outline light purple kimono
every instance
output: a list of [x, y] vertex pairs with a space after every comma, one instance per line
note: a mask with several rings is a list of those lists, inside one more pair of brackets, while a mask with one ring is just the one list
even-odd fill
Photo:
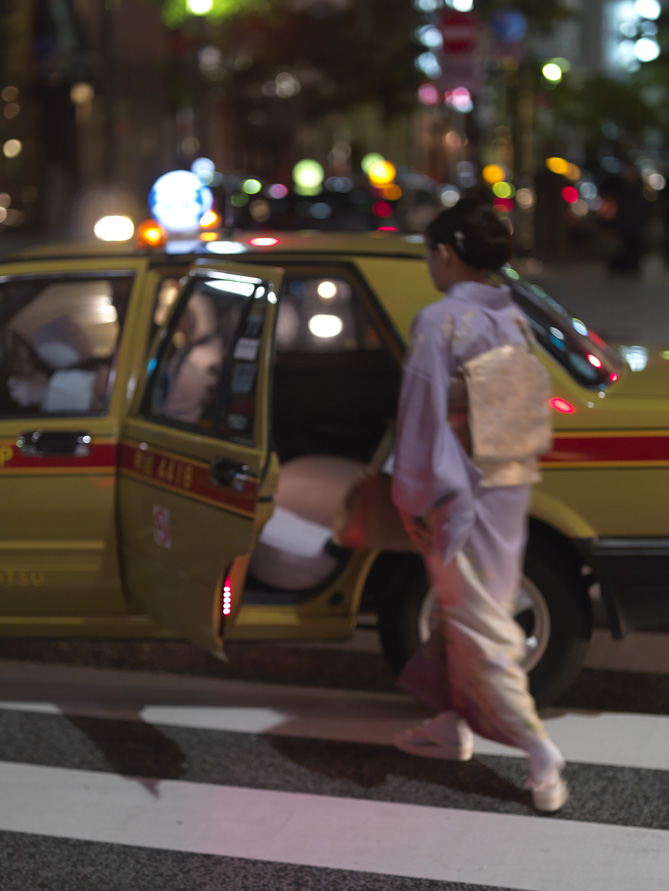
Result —
[[432, 639], [410, 660], [400, 679], [400, 686], [439, 712], [455, 708], [478, 733], [503, 743], [523, 747], [545, 735], [527, 688], [527, 678], [519, 664], [524, 654], [524, 636], [512, 617], [514, 603], [519, 590], [526, 535], [526, 518], [530, 485], [481, 486], [481, 472], [470, 460], [447, 422], [449, 383], [464, 362], [501, 345], [527, 346], [527, 322], [511, 300], [510, 289], [463, 281], [451, 288], [446, 297], [426, 307], [415, 319], [402, 380], [393, 474], [392, 500], [402, 512], [429, 520], [435, 549], [424, 558], [437, 608], [433, 618]]

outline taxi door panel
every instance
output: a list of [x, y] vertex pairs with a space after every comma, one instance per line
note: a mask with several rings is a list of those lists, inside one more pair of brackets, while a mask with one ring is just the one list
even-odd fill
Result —
[[0, 282], [0, 559], [0, 614], [5, 625], [21, 624], [33, 618], [90, 617], [120, 615], [126, 610], [117, 562], [115, 499], [118, 429], [124, 393], [117, 376], [125, 329], [131, 326], [134, 307], [130, 296], [143, 276], [144, 261], [96, 260], [66, 261], [3, 266]]
[[269, 460], [269, 376], [276, 296], [281, 283], [281, 270], [210, 263], [190, 269], [189, 279], [158, 339], [148, 364], [145, 385], [141, 388], [122, 434], [119, 515], [122, 559], [127, 590], [136, 607], [162, 626], [212, 652], [220, 652], [225, 627], [231, 625], [242, 594], [247, 565], [256, 536], [272, 509], [271, 494], [266, 485]]

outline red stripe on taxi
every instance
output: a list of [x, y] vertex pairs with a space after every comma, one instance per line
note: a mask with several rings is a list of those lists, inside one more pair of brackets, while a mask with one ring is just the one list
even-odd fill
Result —
[[23, 454], [17, 446], [15, 440], [0, 441], [0, 471], [44, 470], [55, 471], [59, 470], [80, 471], [84, 470], [114, 471], [117, 463], [117, 443], [113, 440], [104, 440], [98, 441], [93, 437], [88, 454], [79, 456], [67, 455], [61, 457], [49, 456], [40, 457]]
[[232, 508], [252, 515], [255, 511], [257, 498], [257, 481], [250, 479], [246, 480], [241, 491], [237, 492], [231, 489], [217, 485], [211, 480], [209, 466], [204, 463], [196, 463], [177, 455], [150, 448], [145, 444], [122, 442], [120, 452], [120, 468], [137, 478], [141, 478], [163, 488], [225, 507]]
[[541, 457], [541, 464], [600, 463], [664, 463], [669, 462], [669, 435], [640, 434], [642, 435], [621, 435], [557, 436], [550, 451]]

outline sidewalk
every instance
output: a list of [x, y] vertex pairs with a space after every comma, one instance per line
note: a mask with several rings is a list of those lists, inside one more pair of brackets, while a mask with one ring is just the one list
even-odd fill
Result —
[[659, 255], [648, 255], [643, 261], [641, 273], [637, 277], [610, 273], [603, 263], [584, 262], [545, 267], [539, 271], [519, 262], [518, 269], [532, 282], [538, 284], [551, 296], [605, 339], [631, 344], [644, 343], [669, 344], [669, 271]]

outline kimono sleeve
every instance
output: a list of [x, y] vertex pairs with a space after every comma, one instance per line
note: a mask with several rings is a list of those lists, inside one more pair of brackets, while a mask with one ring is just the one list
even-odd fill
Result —
[[430, 320], [419, 316], [414, 324], [411, 351], [404, 368], [399, 405], [392, 489], [393, 501], [400, 510], [413, 516], [428, 517], [433, 530], [437, 547], [446, 563], [465, 545], [475, 518], [474, 499], [481, 474], [469, 460], [447, 422], [449, 373], [448, 352], [450, 347], [440, 327]]

